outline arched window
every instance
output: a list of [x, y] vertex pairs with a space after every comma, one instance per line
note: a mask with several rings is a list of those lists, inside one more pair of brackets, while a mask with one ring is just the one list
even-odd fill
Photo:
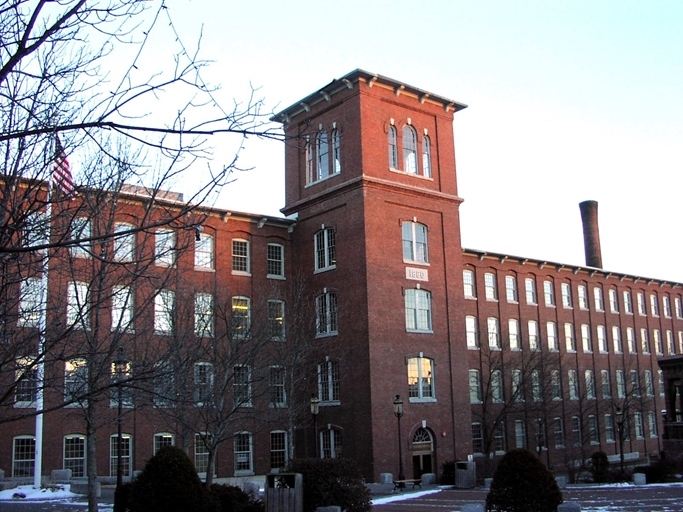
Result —
[[320, 432], [320, 451], [321, 449], [320, 458], [338, 458], [342, 456], [342, 430], [333, 427], [327, 429]]
[[398, 159], [397, 136], [397, 131], [394, 125], [389, 126], [388, 133], [388, 140], [389, 162], [389, 167], [394, 169], [398, 169]]
[[326, 131], [320, 130], [317, 135], [316, 140], [317, 164], [317, 180], [321, 180], [329, 175], [329, 151], [328, 136]]
[[409, 125], [405, 125], [402, 130], [403, 144], [403, 169], [406, 173], [417, 174], [417, 136], [415, 130]]
[[434, 376], [433, 372], [434, 366], [433, 359], [420, 356], [409, 358], [407, 362], [408, 376], [409, 398], [411, 402], [416, 401], [432, 401], [435, 399], [434, 386]]
[[425, 135], [422, 141], [422, 169], [424, 177], [432, 177], [431, 158], [431, 143], [429, 137]]
[[422, 224], [407, 221], [402, 223], [403, 260], [421, 263], [428, 263], [427, 227]]
[[333, 168], [330, 174], [339, 174], [341, 171], [340, 143], [340, 137], [339, 133], [337, 129], [333, 129], [331, 133], [332, 144], [333, 152]]

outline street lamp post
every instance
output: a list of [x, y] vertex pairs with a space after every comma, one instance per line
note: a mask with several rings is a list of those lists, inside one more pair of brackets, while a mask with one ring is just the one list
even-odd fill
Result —
[[624, 468], [624, 414], [621, 408], [617, 407], [616, 411], [617, 425], [619, 440], [620, 462], [621, 474], [623, 478]]
[[118, 492], [122, 485], [123, 476], [122, 457], [122, 387], [121, 382], [128, 369], [129, 361], [125, 358], [122, 347], [119, 347], [117, 354], [113, 362], [115, 376], [116, 378], [118, 411], [117, 420], [117, 472], [116, 489]]
[[398, 442], [399, 464], [399, 469], [398, 480], [402, 482], [400, 482], [399, 487], [404, 487], [405, 485], [403, 481], [405, 478], [403, 466], [402, 450], [401, 433], [401, 418], [403, 415], [403, 402], [399, 395], [397, 394], [394, 401], [393, 400], [394, 414], [397, 418], [398, 430]]
[[312, 394], [310, 401], [310, 408], [313, 419], [314, 427], [315, 452], [315, 458], [319, 458], [318, 440], [317, 417], [319, 413], [319, 402], [320, 402], [319, 398]]

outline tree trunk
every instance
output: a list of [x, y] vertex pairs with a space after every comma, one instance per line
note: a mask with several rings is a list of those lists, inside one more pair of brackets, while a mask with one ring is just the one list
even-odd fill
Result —
[[96, 446], [97, 444], [95, 422], [96, 417], [94, 400], [90, 399], [88, 402], [86, 413], [86, 432], [87, 460], [86, 464], [87, 468], [87, 480], [88, 478], [87, 492], [88, 512], [98, 512], [97, 489], [97, 457]]
[[213, 483], [213, 477], [215, 470], [215, 452], [216, 448], [215, 447], [207, 449], [209, 453], [208, 456], [208, 460], [206, 472], [205, 487], [208, 489]]

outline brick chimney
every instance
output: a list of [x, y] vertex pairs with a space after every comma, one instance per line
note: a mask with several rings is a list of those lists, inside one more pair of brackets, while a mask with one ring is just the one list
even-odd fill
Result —
[[602, 268], [602, 263], [598, 219], [598, 202], [590, 199], [579, 204], [582, 219], [584, 240], [586, 266], [598, 268]]

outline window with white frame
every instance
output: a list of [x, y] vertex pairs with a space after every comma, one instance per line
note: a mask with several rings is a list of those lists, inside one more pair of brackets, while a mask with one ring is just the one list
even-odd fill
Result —
[[627, 290], [624, 290], [622, 296], [623, 296], [624, 312], [627, 314], [633, 314], [633, 304], [632, 299], [631, 292]]
[[284, 264], [284, 246], [280, 244], [270, 243], [267, 246], [267, 278], [284, 279], [285, 275]]
[[571, 292], [571, 287], [570, 283], [561, 283], [561, 287], [562, 301], [563, 308], [570, 309], [573, 307], [572, 297]]
[[474, 276], [474, 272], [470, 270], [463, 270], [463, 274], [464, 294], [465, 298], [476, 298], [476, 292]]
[[131, 287], [127, 286], [114, 286], [112, 289], [111, 331], [134, 331], [133, 321], [134, 307], [134, 298]]
[[622, 369], [617, 369], [615, 373], [616, 377], [617, 397], [621, 399], [625, 398], [626, 394], [626, 386], [625, 382], [624, 373]]
[[669, 296], [664, 295], [662, 298], [663, 313], [666, 318], [671, 318], [672, 316], [671, 308], [671, 304]]
[[640, 330], [642, 351], [644, 355], [649, 355], [650, 353], [650, 344], [648, 330], [645, 328], [641, 328]]
[[467, 345], [468, 349], [475, 349], [479, 348], [478, 335], [477, 322], [477, 318], [474, 316], [466, 316], [465, 320], [466, 332], [466, 337]]
[[530, 350], [535, 351], [540, 350], [539, 338], [538, 323], [534, 320], [528, 320], [528, 341]]
[[116, 363], [112, 362], [110, 366], [110, 380], [111, 384], [110, 393], [110, 407], [118, 407], [120, 401], [122, 407], [127, 408], [134, 408], [134, 403], [133, 388], [126, 384], [132, 379], [132, 362], [128, 361], [122, 371], [117, 370]]
[[563, 419], [560, 417], [555, 417], [553, 420], [553, 432], [554, 442], [555, 448], [565, 448], [565, 440]]
[[599, 324], [596, 329], [597, 329], [597, 340], [599, 352], [604, 354], [609, 352], [608, 347], [607, 332], [605, 326]]
[[214, 367], [212, 363], [206, 362], [197, 362], [194, 366], [194, 398], [195, 404], [199, 407], [213, 405], [214, 396]]
[[657, 317], [659, 316], [659, 308], [658, 299], [656, 295], [654, 294], [650, 294], [650, 304], [651, 312], [652, 316]]
[[483, 433], [482, 424], [478, 422], [474, 422], [471, 424], [472, 440], [472, 447], [473, 453], [478, 454], [483, 453]]
[[286, 370], [284, 366], [275, 365], [277, 366], [270, 366], [269, 371], [269, 387], [270, 407], [287, 407], [286, 378]]
[[547, 322], [546, 325], [547, 343], [549, 351], [557, 352], [559, 349], [559, 345], [557, 337], [557, 328], [555, 322]]
[[485, 296], [487, 300], [497, 300], [497, 296], [496, 277], [493, 273], [484, 273], [485, 292]]
[[316, 182], [326, 178], [330, 175], [330, 167], [328, 133], [321, 127], [316, 136]]
[[505, 277], [506, 299], [508, 303], [517, 303], [518, 299], [517, 286], [515, 277], [509, 275]]
[[393, 169], [398, 169], [399, 165], [398, 162], [398, 151], [397, 134], [397, 130], [395, 126], [391, 125], [388, 129], [388, 147], [389, 167]]
[[71, 470], [71, 478], [81, 478], [85, 476], [86, 459], [85, 456], [86, 438], [82, 435], [66, 435], [63, 440], [63, 469], [67, 469]]
[[681, 298], [682, 297], [675, 297], [674, 302], [675, 312], [676, 318], [681, 319], [683, 318], [683, 302]]
[[332, 167], [330, 171], [330, 175], [339, 174], [341, 171], [341, 137], [339, 131], [336, 127], [336, 122], [335, 127], [331, 132], [332, 148]]
[[250, 245], [249, 241], [241, 239], [233, 239], [232, 244], [232, 273], [238, 275], [251, 275], [250, 260]]
[[537, 298], [535, 284], [535, 278], [525, 278], [525, 289], [526, 303], [529, 305], [537, 305]]
[[408, 382], [408, 394], [410, 402], [421, 401], [435, 401], [434, 376], [434, 363], [433, 359], [425, 357], [420, 353], [419, 357], [408, 358], [407, 362]]
[[131, 231], [136, 228], [132, 225], [125, 223], [116, 223], [114, 229], [115, 236], [113, 242], [113, 260], [119, 262], [129, 262], [134, 259], [135, 251], [135, 233]]
[[91, 222], [85, 217], [76, 217], [72, 219], [70, 234], [70, 242], [79, 242], [73, 245], [70, 245], [70, 252], [72, 257], [83, 258], [89, 258], [92, 252], [91, 243], [89, 240], [91, 237]]
[[407, 173], [414, 174], [418, 174], [417, 161], [417, 135], [413, 127], [409, 125], [404, 125], [402, 130], [403, 154], [403, 171]]
[[634, 412], [633, 416], [634, 418], [635, 437], [638, 439], [642, 439], [645, 437], [643, 420], [642, 413], [638, 412]]
[[174, 322], [175, 300], [175, 294], [173, 290], [162, 289], [157, 291], [154, 301], [154, 330], [156, 334], [166, 335], [170, 335], [174, 333]]
[[233, 379], [234, 401], [235, 407], [250, 407], [253, 405], [252, 400], [252, 371], [250, 365], [235, 365], [233, 369], [234, 375]]
[[539, 370], [532, 370], [531, 375], [531, 380], [532, 400], [535, 402], [540, 402], [542, 399], [542, 392], [540, 374]]
[[561, 383], [561, 379], [559, 370], [551, 370], [550, 379], [550, 391], [551, 399], [556, 401], [562, 399]]
[[502, 374], [500, 370], [493, 370], [490, 376], [491, 396], [493, 403], [502, 403], [504, 399]]
[[599, 312], [605, 311], [604, 310], [604, 303], [603, 292], [601, 288], [597, 287], [596, 286], [593, 290], [595, 310]]
[[592, 353], [593, 350], [590, 332], [590, 326], [586, 324], [581, 324], [582, 347], [584, 353]]
[[194, 265], [196, 269], [211, 270], [214, 268], [214, 239], [213, 235], [205, 233], [199, 233], [199, 236], [195, 238]]
[[84, 282], [70, 282], [67, 287], [67, 294], [66, 315], [67, 325], [73, 329], [86, 330], [90, 330], [90, 321], [89, 306], [88, 302], [89, 298], [89, 291], [88, 284]]
[[630, 354], [637, 354], [637, 344], [635, 334], [635, 330], [631, 327], [626, 327], [626, 337], [628, 350]]
[[582, 431], [581, 418], [578, 416], [571, 416], [572, 435], [572, 439], [574, 446], [580, 446], [583, 444]]
[[[318, 337], [332, 335], [336, 335], [338, 331], [337, 296], [336, 292], [332, 291], [324, 290], [324, 292], [316, 297], [316, 331]], [[406, 295], [406, 304], [408, 299]]]
[[403, 260], [408, 262], [425, 264], [429, 262], [428, 255], [428, 245], [427, 228], [425, 225], [415, 222], [409, 222], [407, 221], [402, 223], [402, 232]]
[[578, 285], [577, 289], [578, 295], [578, 302], [580, 310], [588, 310], [589, 306], [587, 286], [585, 285]]
[[470, 403], [481, 403], [482, 399], [481, 377], [479, 370], [473, 369], [469, 369], [469, 387]]
[[431, 293], [425, 290], [419, 289], [407, 289], [405, 292], [405, 304], [406, 330], [409, 332], [432, 332], [431, 299]]
[[610, 312], [613, 313], [619, 313], [618, 294], [616, 289], [609, 289], [608, 292], [608, 296], [610, 308]]
[[519, 323], [517, 319], [509, 319], [508, 324], [509, 346], [511, 350], [521, 350]]
[[615, 443], [615, 434], [613, 418], [611, 414], [604, 414], [605, 435], [605, 439], [607, 443]]
[[422, 171], [424, 176], [428, 178], [432, 177], [431, 151], [431, 142], [429, 136], [425, 134], [422, 139]]
[[630, 372], [632, 393], [634, 397], [640, 397], [641, 393], [640, 386], [640, 382], [639, 375], [637, 370], [631, 370]]
[[213, 337], [214, 333], [213, 302], [213, 295], [208, 293], [195, 293], [194, 316], [194, 332], [196, 337]]
[[38, 371], [36, 358], [32, 356], [23, 357], [17, 358], [15, 364], [15, 388], [14, 392], [15, 396], [14, 405], [15, 408], [30, 408], [35, 407], [37, 398], [38, 386]]
[[175, 446], [175, 441], [173, 433], [164, 432], [154, 434], [153, 440], [154, 448], [153, 446], [154, 452], [152, 452], [156, 455], [160, 449], [166, 446]]
[[663, 344], [661, 334], [659, 329], [654, 329], [653, 332], [653, 338], [655, 346], [655, 350], [657, 355], [663, 355]]
[[44, 310], [43, 305], [43, 281], [39, 278], [26, 278], [21, 283], [20, 287], [19, 310], [17, 325], [21, 327], [39, 327]]
[[599, 432], [597, 418], [595, 415], [589, 415], [588, 418], [589, 442], [593, 445], [599, 444]]
[[636, 296], [637, 302], [638, 311], [639, 315], [644, 316], [647, 314], [644, 294], [642, 292], [638, 292]]
[[648, 414], [648, 425], [649, 433], [651, 438], [657, 438], [658, 436], [658, 430], [657, 426], [656, 413], [653, 411], [649, 411]]
[[576, 370], [571, 370], [571, 368], [568, 372], [568, 384], [569, 396], [570, 400], [578, 400], [579, 396], [579, 387], [578, 378]]
[[209, 451], [208, 446], [211, 442], [211, 434], [205, 433], [196, 433], [194, 439], [194, 462], [197, 473], [202, 474], [207, 474], [209, 469], [208, 465], [209, 463]]
[[342, 458], [342, 432], [340, 429], [328, 426], [328, 428], [320, 432], [320, 451], [321, 449], [320, 458]]
[[654, 385], [653, 378], [651, 370], [645, 370], [644, 374], [646, 395], [650, 397], [655, 395], [654, 394]]
[[325, 229], [324, 225], [315, 235], [315, 271], [322, 271], [336, 268], [336, 251], [335, 230], [329, 227]]
[[566, 352], [576, 352], [576, 343], [574, 331], [574, 327], [572, 323], [565, 323], [564, 326]]
[[495, 453], [499, 455], [504, 453], [506, 450], [506, 442], [505, 423], [500, 421], [494, 428], [494, 433], [493, 445]]
[[595, 387], [595, 383], [593, 370], [585, 370], [584, 374], [586, 390], [586, 399], [596, 399]]
[[287, 433], [284, 431], [270, 431], [270, 466], [271, 472], [274, 470], [281, 470], [285, 468], [288, 460], [287, 451]]
[[612, 397], [611, 384], [610, 374], [608, 370], [601, 370], [602, 399], [608, 399]]
[[250, 301], [249, 297], [237, 296], [232, 298], [232, 308], [231, 325], [232, 335], [234, 339], [246, 339], [249, 335], [251, 324], [251, 314]]
[[666, 340], [668, 355], [675, 355], [676, 353], [675, 344], [674, 340], [673, 333], [670, 329], [665, 331]]
[[678, 331], [678, 337], [679, 353], [683, 353], [683, 331]]
[[318, 365], [318, 397], [321, 403], [335, 404], [340, 402], [340, 376], [339, 363], [328, 359], [324, 362]]
[[87, 361], [83, 358], [76, 358], [65, 361], [64, 389], [64, 401], [76, 405], [82, 404], [88, 392], [88, 374]]
[[[130, 434], [122, 434], [121, 439], [121, 461], [122, 475], [125, 477], [131, 476], [131, 466], [132, 460], [131, 456], [132, 450], [132, 438]], [[118, 435], [115, 434], [110, 436], [110, 453], [109, 476], [117, 476], [118, 463], [119, 443]]]
[[621, 332], [619, 326], [613, 326], [612, 331], [613, 345], [615, 354], [623, 354], [623, 345], [621, 337]]
[[500, 340], [499, 326], [498, 319], [494, 317], [488, 317], [487, 320], [487, 333], [488, 337], [489, 347], [493, 349], [501, 349]]
[[35, 469], [35, 437], [31, 436], [18, 436], [13, 439], [12, 478], [33, 478]]
[[526, 434], [526, 423], [522, 420], [515, 420], [515, 447], [519, 449], [524, 449], [527, 447]]
[[284, 301], [276, 299], [269, 299], [267, 305], [267, 309], [268, 335], [270, 340], [279, 341], [285, 341], [285, 324], [284, 320], [285, 312], [285, 305]]
[[658, 373], [658, 377], [659, 395], [662, 397], [666, 396], [665, 395], [664, 379], [663, 372], [662, 370], [658, 370], [657, 373]]
[[513, 401], [518, 402], [522, 402], [525, 400], [523, 384], [522, 375], [522, 371], [519, 369], [513, 369], [511, 374], [512, 390], [512, 397]]
[[166, 230], [157, 230], [155, 234], [155, 264], [161, 266], [173, 266], [175, 263], [176, 253], [175, 255], [176, 245], [176, 235], [174, 231]]
[[555, 297], [553, 283], [552, 281], [544, 281], [543, 285], [544, 289], [544, 301], [546, 307], [555, 307], [556, 303], [555, 302]]

